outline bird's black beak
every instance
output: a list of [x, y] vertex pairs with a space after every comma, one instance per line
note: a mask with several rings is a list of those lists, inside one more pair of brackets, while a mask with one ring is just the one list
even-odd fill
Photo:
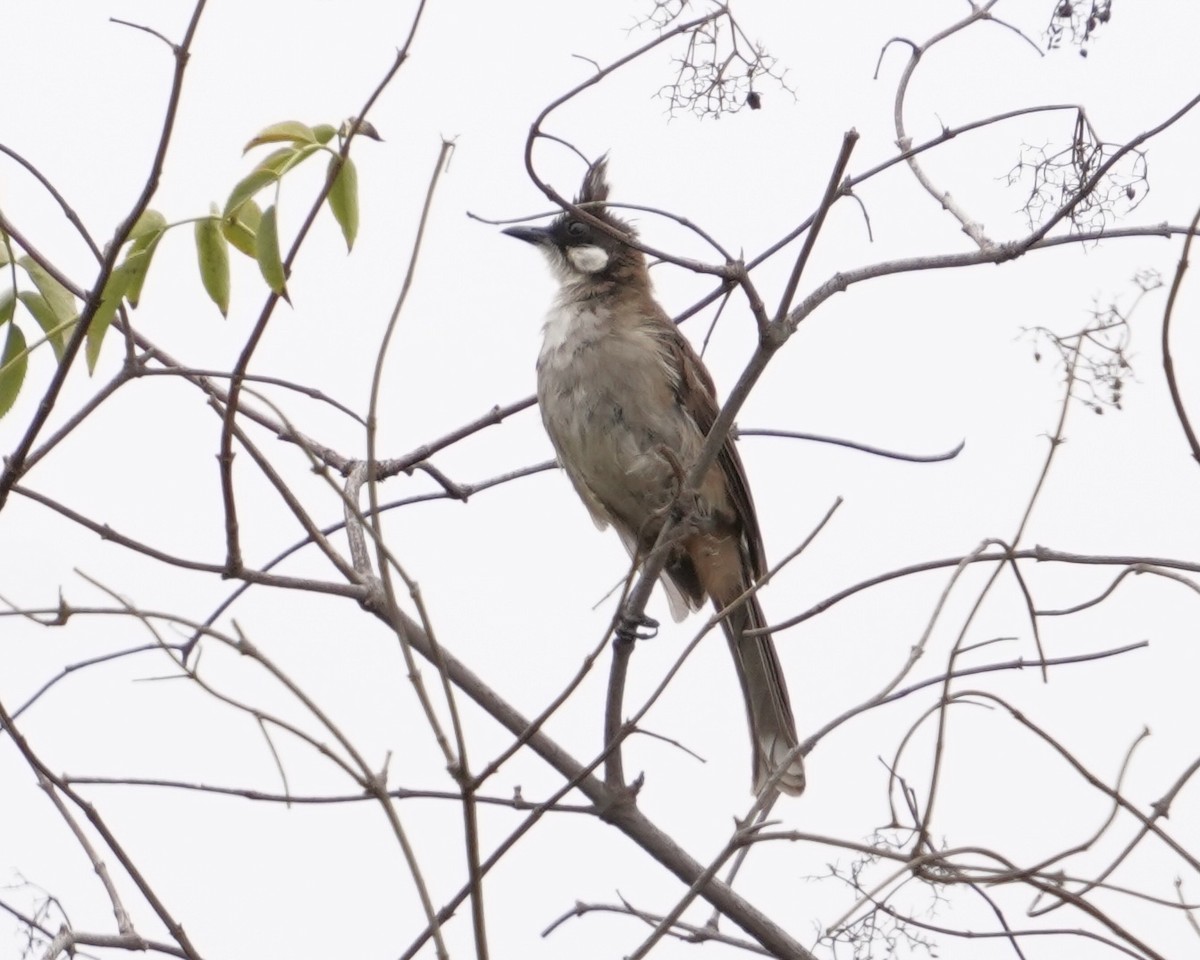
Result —
[[505, 234], [535, 245], [550, 243], [550, 229], [543, 227], [537, 227], [525, 225], [519, 225], [506, 228], [501, 232]]

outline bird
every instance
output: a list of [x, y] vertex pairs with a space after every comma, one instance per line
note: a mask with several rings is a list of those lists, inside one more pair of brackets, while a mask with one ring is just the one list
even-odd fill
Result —
[[[537, 396], [543, 421], [560, 463], [598, 528], [614, 527], [635, 563], [649, 554], [680, 495], [680, 483], [697, 459], [719, 410], [713, 379], [695, 350], [654, 297], [645, 255], [634, 246], [566, 210], [545, 226], [516, 225], [502, 232], [535, 246], [545, 257], [559, 286], [546, 317], [537, 365]], [[787, 688], [773, 640], [763, 629], [768, 625], [755, 592], [739, 600], [766, 572], [764, 546], [745, 470], [732, 440], [726, 438], [716, 459], [690, 495], [661, 576], [675, 620], [702, 607], [706, 598], [726, 614], [721, 621], [744, 697], [752, 748], [754, 794], [759, 795], [775, 775], [775, 789], [796, 796], [805, 788], [805, 773]], [[608, 209], [607, 156], [589, 165], [574, 204], [628, 240], [637, 240], [635, 229]]]

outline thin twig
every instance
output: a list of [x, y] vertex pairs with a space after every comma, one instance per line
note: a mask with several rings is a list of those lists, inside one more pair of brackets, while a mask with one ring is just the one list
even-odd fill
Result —
[[1170, 325], [1174, 308], [1183, 277], [1188, 267], [1190, 247], [1200, 220], [1200, 209], [1199, 207], [1190, 224], [1179, 263], [1176, 269], [1164, 313], [1161, 341], [1164, 372], [1177, 418], [1185, 434], [1192, 457], [1200, 464], [1200, 443], [1193, 429], [1182, 400], [1176, 377], [1170, 346]]

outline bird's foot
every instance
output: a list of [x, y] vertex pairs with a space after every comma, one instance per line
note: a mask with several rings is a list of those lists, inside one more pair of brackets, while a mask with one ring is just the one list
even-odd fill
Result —
[[659, 622], [643, 613], [635, 616], [622, 612], [618, 617], [615, 632], [617, 639], [629, 642], [637, 640], [650, 640], [657, 636]]

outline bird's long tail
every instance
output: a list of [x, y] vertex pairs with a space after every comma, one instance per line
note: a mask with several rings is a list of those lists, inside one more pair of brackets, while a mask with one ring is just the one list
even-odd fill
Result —
[[753, 753], [753, 777], [755, 793], [759, 793], [773, 773], [786, 763], [786, 768], [777, 781], [778, 790], [791, 795], [799, 795], [805, 788], [805, 776], [802, 757], [794, 752], [798, 739], [785, 682], [772, 638], [767, 633], [745, 636], [746, 630], [766, 628], [766, 620], [756, 597], [751, 596], [731, 610], [721, 623], [728, 640], [745, 700]]

